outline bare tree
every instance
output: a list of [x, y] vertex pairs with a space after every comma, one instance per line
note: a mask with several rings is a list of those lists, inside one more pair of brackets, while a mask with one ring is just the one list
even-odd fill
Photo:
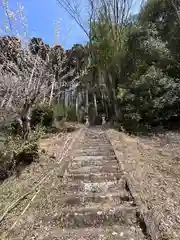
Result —
[[6, 59], [3, 60], [6, 62], [5, 66], [5, 70], [1, 71], [0, 80], [0, 94], [1, 108], [5, 109], [9, 113], [18, 120], [22, 128], [22, 132], [23, 138], [27, 138], [28, 133], [30, 129], [30, 120], [31, 112], [32, 108], [36, 102], [40, 100], [43, 94], [47, 87], [47, 83], [52, 76], [51, 72], [49, 72], [48, 66], [47, 62], [43, 61], [38, 55], [34, 57], [28, 50], [22, 50], [18, 53], [18, 57], [19, 65], [13, 62]]
[[[67, 85], [69, 88], [75, 81], [81, 77], [81, 74], [85, 74], [86, 71], [82, 71], [77, 73], [75, 69], [68, 68], [68, 56], [63, 52], [62, 47], [56, 46], [50, 49], [45, 45], [41, 44], [43, 49], [43, 57], [42, 55], [42, 51], [38, 51], [35, 55], [29, 48], [28, 43], [20, 41], [17, 37], [2, 37], [0, 41], [0, 102], [1, 112], [18, 120], [22, 128], [22, 137], [26, 139], [30, 130], [30, 121], [32, 109], [36, 103], [46, 102], [51, 105], [54, 97], [62, 91], [61, 89], [62, 85]], [[10, 35], [13, 35], [12, 28], [14, 27], [13, 20], [14, 22], [13, 14], [8, 7], [8, 1], [5, 0], [3, 7], [5, 14], [8, 19], [8, 24], [12, 27], [6, 29], [10, 29]]]
[[[84, 19], [83, 15], [84, 11], [87, 11], [88, 7], [88, 2], [86, 2], [86, 7], [83, 1], [77, 0], [57, 0], [57, 1], [63, 9], [67, 10], [66, 11], [73, 19], [84, 32], [89, 38], [89, 32], [88, 19]], [[87, 9], [84, 9], [85, 8]]]

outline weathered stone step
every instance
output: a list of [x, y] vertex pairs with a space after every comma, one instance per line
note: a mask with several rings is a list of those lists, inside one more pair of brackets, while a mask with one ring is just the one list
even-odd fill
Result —
[[72, 162], [70, 167], [75, 168], [73, 167], [78, 167], [93, 166], [103, 166], [107, 167], [118, 166], [117, 161], [118, 160], [103, 160], [105, 159], [96, 160], [92, 159], [88, 160], [84, 159], [85, 160], [77, 160]]
[[75, 151], [74, 153], [75, 157], [76, 155], [79, 156], [77, 155], [84, 156], [114, 156], [115, 158], [115, 153], [113, 152], [108, 151], [104, 150], [104, 151], [99, 152], [101, 151], [86, 151], [88, 152], [83, 151], [79, 152], [81, 151]]
[[76, 149], [75, 152], [80, 152], [78, 153], [87, 152], [92, 152], [90, 151], [95, 152], [101, 152], [106, 151], [112, 153], [114, 152], [111, 146], [105, 148], [99, 147], [97, 144], [96, 147], [91, 147], [93, 148], [86, 147], [88, 148], [83, 147], [80, 149]]
[[96, 146], [95, 147], [91, 146], [87, 147], [88, 148], [83, 147], [83, 146], [82, 144], [81, 148], [76, 150], [77, 152], [77, 150], [82, 151], [87, 151], [85, 150], [92, 151], [105, 151], [103, 150], [112, 151], [110, 152], [115, 151], [111, 148], [113, 147], [110, 145], [107, 147], [105, 148], [98, 145], [100, 144], [96, 144]]
[[48, 215], [42, 219], [42, 223], [48, 222], [46, 223], [51, 222], [52, 225], [54, 225], [58, 226], [62, 228], [77, 228], [99, 226], [109, 226], [119, 223], [117, 224], [129, 225], [129, 226], [133, 225], [137, 223], [137, 219], [136, 216], [137, 210], [135, 207], [129, 206], [118, 206], [111, 208], [112, 207], [102, 208], [88, 208], [68, 209], [70, 208], [65, 209], [61, 209], [61, 211], [58, 215], [58, 213], [54, 216]]
[[99, 147], [105, 149], [110, 147], [111, 145], [108, 143], [105, 144], [100, 141], [98, 141], [94, 143], [86, 142], [88, 143], [84, 142], [82, 145], [82, 148], [94, 148], [98, 146]]
[[110, 160], [116, 160], [117, 162], [116, 157], [115, 155], [109, 156], [101, 156], [103, 155], [95, 156], [91, 155], [87, 156], [88, 155], [84, 156], [78, 155], [80, 156], [75, 156], [73, 157], [73, 161], [86, 161], [91, 160], [89, 161], [94, 160], [103, 160], [101, 161], [106, 160], [112, 161]]
[[[93, 146], [90, 146], [92, 145], [85, 143], [87, 144], [83, 143], [82, 142], [81, 149], [93, 149], [91, 150], [97, 149], [102, 150], [107, 149], [108, 150], [112, 150], [112, 148], [111, 144], [106, 144], [105, 146], [107, 147], [102, 146], [102, 143], [101, 143], [97, 142], [99, 143], [93, 144]], [[87, 145], [87, 147], [84, 146]]]
[[135, 226], [126, 227], [128, 226], [122, 226], [114, 225], [109, 227], [103, 228], [98, 228], [94, 227], [74, 229], [69, 229], [49, 228], [47, 226], [46, 232], [44, 232], [43, 240], [94, 240], [143, 240], [145, 239], [140, 228], [138, 226], [134, 227]]
[[84, 192], [80, 192], [76, 195], [67, 192], [63, 194], [65, 195], [55, 196], [55, 197], [58, 201], [58, 202], [64, 206], [74, 206], [81, 207], [87, 205], [89, 206], [95, 204], [104, 204], [102, 205], [109, 204], [114, 205], [121, 204], [125, 204], [127, 201], [128, 205], [132, 205], [133, 203], [132, 198], [129, 193], [125, 190], [121, 190], [121, 191], [103, 194], [101, 193], [93, 193], [85, 194]]
[[85, 136], [85, 140], [89, 140], [88, 139], [91, 141], [98, 141], [99, 140], [103, 141], [107, 141], [109, 140], [105, 137], [104, 133], [103, 135], [99, 135], [98, 133], [98, 135], [94, 135], [94, 133], [92, 134], [88, 135], [90, 134], [86, 135]]
[[[122, 178], [123, 174], [120, 172], [117, 172], [113, 173], [103, 173], [105, 174], [101, 173], [102, 174], [98, 173], [94, 174], [96, 173], [92, 174], [81, 174], [83, 173], [77, 174], [68, 174], [67, 172], [66, 177], [66, 178], [73, 182], [76, 181], [93, 182], [101, 182], [103, 181], [104, 183], [104, 180], [109, 181], [113, 181], [120, 182], [118, 181]], [[124, 184], [125, 187], [125, 180], [123, 180]]]
[[93, 166], [95, 167], [91, 166], [88, 166], [71, 168], [69, 169], [68, 173], [73, 174], [77, 174], [82, 173], [86, 174], [95, 173], [113, 173], [118, 172], [119, 168], [118, 168], [117, 164], [114, 166]]
[[85, 144], [89, 144], [89, 145], [97, 143], [96, 144], [99, 142], [101, 145], [106, 144], [110, 144], [109, 140], [100, 138], [96, 139], [93, 139], [89, 137], [88, 139], [86, 138], [85, 138], [83, 143]]
[[85, 136], [84, 141], [85, 142], [96, 142], [101, 141], [101, 143], [109, 143], [109, 140], [106, 138], [98, 136], [97, 138], [93, 138], [92, 136]]
[[107, 148], [105, 147], [109, 148], [111, 145], [109, 141], [106, 142], [99, 140], [92, 142], [94, 141], [87, 141], [85, 140], [82, 144], [83, 149], [85, 147], [91, 146], [90, 147], [96, 148], [94, 147]]
[[84, 182], [80, 181], [75, 183], [76, 182], [72, 182], [68, 181], [68, 182], [61, 185], [60, 193], [61, 192], [71, 192], [75, 194], [76, 193], [80, 192], [84, 192], [84, 194], [93, 193], [102, 193], [106, 194], [111, 193], [117, 191], [117, 192], [123, 189], [124, 189], [124, 181], [120, 181], [116, 182], [112, 181], [96, 182]]

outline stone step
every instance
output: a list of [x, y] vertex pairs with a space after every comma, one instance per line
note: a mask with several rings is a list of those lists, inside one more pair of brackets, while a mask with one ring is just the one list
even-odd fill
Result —
[[127, 225], [131, 226], [137, 223], [137, 211], [136, 207], [130, 206], [125, 206], [121, 205], [123, 206], [106, 207], [102, 208], [77, 208], [73, 209], [68, 208], [66, 209], [64, 208], [60, 210], [60, 213], [56, 213], [55, 215], [47, 215], [42, 219], [42, 223], [49, 223], [49, 222], [54, 226], [58, 226], [62, 228], [76, 228], [100, 226], [110, 226], [116, 224], [120, 224]]
[[[112, 150], [111, 146], [99, 146], [98, 142], [96, 145], [89, 145], [85, 146], [87, 145], [83, 145], [82, 144], [81, 149], [82, 152], [88, 149], [90, 152], [92, 149], [92, 152], [97, 152], [98, 150], [99, 148], [99, 152], [103, 152], [107, 150], [107, 152], [110, 151], [108, 152], [113, 152], [113, 148]], [[77, 149], [76, 151], [78, 152]], [[98, 146], [98, 149], [97, 148]]]
[[80, 155], [81, 156], [109, 156], [107, 157], [111, 156], [115, 157], [115, 153], [113, 152], [109, 152], [105, 150], [103, 151], [99, 152], [101, 151], [95, 151], [97, 152], [93, 151], [89, 151], [85, 152], [86, 151], [79, 152], [81, 151], [75, 151], [73, 154], [76, 156]]
[[91, 166], [89, 167], [94, 166], [103, 166], [107, 167], [110, 166], [108, 167], [118, 166], [118, 164], [117, 160], [103, 160], [105, 159], [96, 160], [92, 159], [88, 160], [84, 159], [86, 160], [77, 160], [72, 162], [70, 166], [70, 167], [74, 168], [75, 167], [86, 167]]
[[117, 170], [119, 170], [117, 165], [113, 166], [88, 166], [71, 168], [68, 171], [68, 173], [73, 174], [77, 174], [82, 173], [86, 174], [95, 173], [114, 173], [119, 171]]
[[104, 228], [88, 227], [90, 228], [69, 229], [63, 229], [46, 227], [46, 229], [43, 234], [44, 235], [43, 237], [41, 232], [41, 235], [43, 240], [93, 240], [145, 240], [141, 230], [138, 226], [134, 227], [135, 226], [126, 227], [128, 226], [122, 226], [114, 225], [109, 227]]
[[89, 150], [96, 151], [102, 151], [106, 150], [109, 151], [113, 151], [113, 149], [111, 145], [107, 146], [109, 147], [103, 148], [105, 147], [100, 147], [98, 143], [97, 144], [95, 147], [91, 146], [93, 147], [90, 146], [86, 148], [84, 148], [82, 144], [81, 148], [76, 150], [76, 151], [80, 150], [78, 151], [87, 151], [85, 150], [91, 151]]
[[60, 192], [63, 193], [70, 192], [74, 194], [78, 194], [78, 192], [84, 192], [84, 194], [95, 193], [101, 193], [106, 194], [111, 193], [117, 191], [117, 192], [123, 189], [124, 189], [125, 184], [122, 180], [117, 182], [113, 181], [95, 182], [83, 182], [81, 181], [77, 182], [73, 182], [67, 181], [69, 182], [64, 182], [61, 186]]
[[98, 145], [98, 147], [101, 146], [99, 147], [104, 146], [109, 146], [107, 147], [111, 146], [111, 143], [108, 141], [101, 140], [99, 139], [94, 141], [90, 139], [91, 140], [84, 139], [84, 141], [82, 143], [83, 147], [85, 145], [89, 146], [93, 145], [97, 147]]
[[110, 145], [110, 144], [109, 140], [101, 139], [92, 139], [88, 138], [90, 139], [85, 138], [83, 142], [83, 144], [89, 144], [90, 145], [99, 143], [101, 145]]
[[[77, 174], [69, 174], [67, 173], [65, 177], [65, 178], [69, 179], [69, 180], [74, 182], [75, 181], [94, 182], [101, 182], [105, 180], [106, 178], [106, 181], [114, 181], [118, 182], [123, 176], [124, 175], [120, 172], [117, 172], [113, 173], [106, 173], [102, 174], [104, 173], [99, 174], [101, 173], [96, 174], [98, 173], [90, 174], [81, 174], [83, 173]], [[125, 183], [123, 179], [124, 185], [125, 187]]]
[[94, 143], [88, 142], [86, 143], [85, 141], [81, 146], [81, 148], [94, 148], [98, 146], [99, 147], [105, 149], [110, 147], [111, 145], [108, 143], [105, 144], [100, 141], [98, 141]]
[[103, 160], [101, 161], [105, 160], [109, 160], [110, 161], [114, 160], [118, 161], [117, 160], [115, 155], [107, 156], [97, 155], [99, 156], [88, 155], [84, 156], [80, 155], [79, 156], [75, 156], [73, 157], [73, 161], [86, 161], [91, 160], [89, 161], [95, 160], [93, 161], [98, 160]]
[[[113, 150], [111, 144], [106, 144], [106, 147], [103, 146], [103, 148], [99, 143], [99, 142], [95, 144], [92, 145], [94, 146], [92, 146], [88, 144], [82, 143], [81, 148], [82, 149], [93, 149], [91, 150], [97, 149], [95, 150], [99, 149], [101, 151], [105, 149], [109, 150]], [[86, 145], [87, 145], [87, 147], [83, 147]]]
[[103, 141], [108, 141], [108, 140], [104, 134], [100, 135], [98, 132], [98, 134], [92, 133], [93, 134], [89, 134], [85, 135], [85, 139], [88, 139], [92, 141], [102, 140]]
[[84, 145], [84, 143], [81, 147], [82, 152], [84, 150], [89, 149], [89, 151], [92, 150], [93, 151], [97, 151], [97, 147], [99, 150], [100, 151], [102, 151], [100, 152], [107, 150], [108, 151], [112, 151], [112, 150], [111, 146], [108, 145], [102, 146], [97, 143], [96, 144], [90, 145]]
[[103, 194], [101, 193], [93, 193], [85, 194], [84, 192], [80, 192], [76, 195], [72, 194], [67, 192], [62, 195], [56, 196], [56, 194], [54, 194], [54, 197], [53, 196], [50, 198], [56, 198], [59, 201], [57, 202], [61, 204], [64, 206], [76, 206], [78, 207], [87, 205], [89, 206], [95, 204], [104, 204], [102, 205], [108, 204], [115, 205], [119, 204], [123, 204], [127, 202], [130, 206], [131, 205], [133, 204], [133, 200], [129, 193], [125, 190], [121, 190], [121, 191]]

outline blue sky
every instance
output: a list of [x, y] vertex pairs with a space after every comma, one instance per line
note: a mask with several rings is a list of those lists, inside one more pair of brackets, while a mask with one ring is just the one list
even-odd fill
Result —
[[[30, 37], [34, 36], [42, 38], [46, 43], [51, 45], [54, 44], [56, 36], [56, 23], [60, 23], [59, 43], [66, 49], [71, 47], [75, 43], [84, 43], [88, 40], [85, 34], [81, 29], [66, 12], [66, 11], [62, 9], [56, 0], [19, 0], [18, 2], [24, 6], [23, 12], [28, 26], [28, 36]], [[17, 9], [15, 0], [9, 0], [9, 5], [10, 9]], [[2, 8], [0, 11], [0, 22], [3, 16], [2, 13]]]
[[[33, 38], [33, 36], [42, 38], [46, 43], [52, 45], [55, 41], [56, 32], [55, 23], [60, 22], [60, 33], [59, 42], [65, 49], [71, 48], [72, 45], [76, 43], [84, 43], [88, 40], [85, 34], [82, 30], [73, 20], [68, 14], [65, 10], [63, 10], [57, 2], [57, 0], [19, 0], [18, 2], [24, 6], [23, 12], [28, 26], [28, 36]], [[9, 0], [9, 4], [10, 8], [15, 9], [16, 7], [16, 0]], [[0, 22], [3, 17], [2, 12], [2, 8], [0, 11]]]

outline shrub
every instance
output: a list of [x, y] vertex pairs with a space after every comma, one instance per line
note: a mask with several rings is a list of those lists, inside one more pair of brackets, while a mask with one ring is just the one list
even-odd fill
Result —
[[19, 122], [14, 116], [8, 115], [3, 114], [4, 119], [0, 122], [0, 132], [7, 136], [10, 135], [17, 135], [22, 133], [22, 129]]
[[76, 110], [75, 106], [70, 106], [72, 107], [67, 107], [66, 112], [67, 113], [66, 117], [67, 115], [66, 120], [69, 121], [73, 121], [71, 122], [77, 121]]
[[[17, 172], [20, 168], [18, 167], [24, 168], [28, 165], [30, 164], [37, 159], [38, 159], [38, 146], [37, 142], [26, 142], [23, 144], [18, 140], [13, 139], [9, 140], [7, 145], [5, 145], [3, 151], [1, 148], [0, 155], [0, 180], [3, 180], [12, 175], [15, 170]], [[22, 144], [20, 147], [20, 143]]]
[[38, 146], [37, 142], [26, 142], [26, 144], [24, 145], [22, 150], [14, 156], [15, 158], [16, 165], [23, 164], [23, 165], [27, 165], [31, 164], [34, 160], [38, 159]]
[[118, 94], [121, 101], [121, 105], [123, 112], [124, 116], [123, 123], [124, 127], [129, 130], [138, 129], [144, 129], [148, 131], [155, 126], [160, 126], [168, 123], [169, 122], [172, 126], [171, 119], [178, 119], [180, 115], [180, 88], [179, 79], [172, 78], [166, 74], [160, 69], [151, 66], [137, 81], [137, 79], [131, 84], [127, 90], [122, 93], [122, 91]]
[[56, 119], [56, 120], [61, 121], [63, 118], [67, 120], [68, 121], [77, 121], [76, 110], [75, 106], [64, 106], [61, 104], [56, 104], [54, 107], [54, 115]]
[[12, 163], [11, 159], [12, 159], [11, 153], [6, 151], [7, 145], [6, 141], [1, 141], [0, 148], [0, 180], [4, 180], [5, 179], [9, 176], [9, 172], [12, 167]]
[[56, 119], [56, 120], [60, 121], [64, 118], [65, 114], [65, 110], [62, 104], [56, 104], [56, 106], [55, 104], [53, 108], [54, 112], [54, 116]]
[[31, 126], [34, 127], [38, 125], [41, 125], [47, 128], [52, 126], [54, 119], [54, 114], [53, 110], [50, 106], [46, 105], [39, 105], [35, 107], [32, 112], [31, 117]]
[[79, 117], [78, 115], [78, 121], [81, 123], [85, 123], [86, 121], [86, 116], [87, 114], [85, 108], [81, 106], [79, 110], [78, 109], [78, 113]]
[[13, 120], [6, 125], [5, 128], [5, 132], [10, 135], [18, 135], [18, 134], [20, 135], [22, 131], [22, 129], [19, 122], [15, 119]]
[[101, 116], [96, 116], [94, 120], [94, 124], [97, 125], [101, 125], [102, 124], [102, 120]]
[[4, 180], [15, 172], [18, 174], [28, 165], [39, 158], [38, 147], [38, 141], [39, 137], [43, 135], [44, 131], [44, 129], [38, 127], [33, 131], [29, 134], [28, 140], [24, 141], [22, 140], [20, 136], [13, 137], [11, 136], [2, 142], [1, 141], [0, 150], [0, 180]]

